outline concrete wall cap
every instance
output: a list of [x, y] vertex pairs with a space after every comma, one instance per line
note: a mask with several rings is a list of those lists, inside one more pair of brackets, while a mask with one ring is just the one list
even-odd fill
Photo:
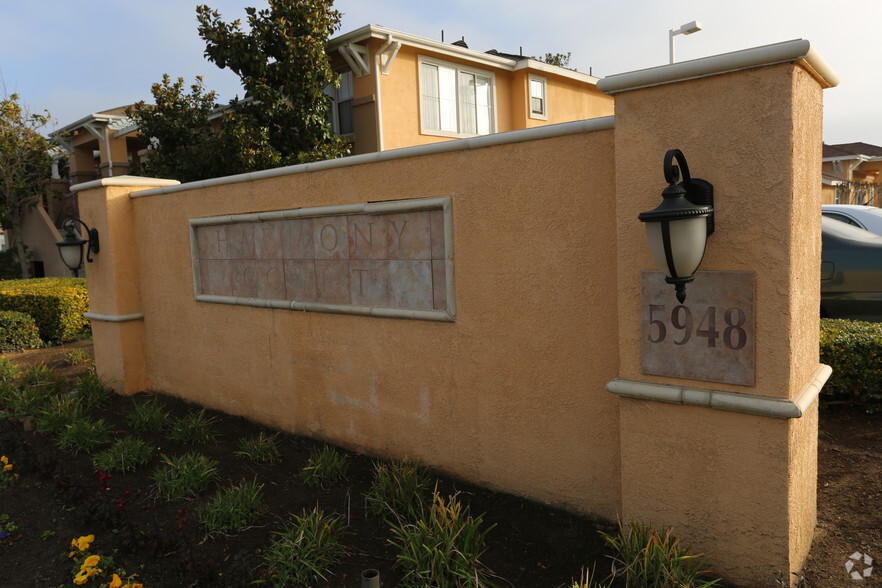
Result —
[[178, 185], [180, 182], [176, 180], [162, 179], [127, 175], [123, 176], [109, 177], [73, 185], [70, 188], [71, 192], [75, 192], [103, 187], [118, 186], [133, 186], [154, 187]]
[[798, 62], [812, 74], [824, 88], [834, 87], [841, 81], [838, 76], [807, 40], [797, 39], [713, 56], [609, 76], [597, 82], [598, 89], [610, 94], [667, 84], [754, 68], [789, 62]]
[[[159, 187], [133, 193], [132, 198], [154, 196], [188, 190], [208, 188], [214, 186], [248, 182], [271, 178], [400, 159], [476, 149], [505, 144], [509, 144], [612, 129], [614, 125], [614, 116], [607, 116], [487, 135], [453, 140], [386, 151], [369, 153], [345, 157], [216, 178], [177, 185], [179, 182], [164, 180], [155, 180], [170, 182]], [[94, 187], [91, 182], [77, 186]], [[125, 185], [147, 185], [138, 183]]]
[[618, 378], [607, 383], [606, 390], [612, 393], [624, 397], [716, 409], [776, 418], [800, 418], [816, 398], [833, 370], [828, 365], [820, 364], [810, 380], [802, 386], [793, 399], [788, 399], [738, 393], [648, 382], [629, 380]]

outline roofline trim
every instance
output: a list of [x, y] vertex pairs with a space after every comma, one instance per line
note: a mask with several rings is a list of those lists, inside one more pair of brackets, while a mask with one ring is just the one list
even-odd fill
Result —
[[701, 78], [748, 69], [790, 62], [798, 62], [812, 74], [824, 88], [835, 87], [840, 81], [839, 77], [811, 45], [810, 41], [798, 39], [708, 57], [609, 76], [599, 81], [597, 85], [599, 89], [610, 94]]
[[535, 69], [590, 84], [596, 84], [599, 79], [577, 71], [548, 64], [527, 57], [519, 60], [498, 56], [419, 36], [372, 24], [369, 24], [329, 40], [327, 46], [327, 51], [334, 51], [351, 43], [359, 43], [372, 38], [388, 41], [390, 35], [396, 40], [421, 50], [439, 53], [449, 57], [468, 60], [479, 63], [484, 66], [490, 66], [513, 71], [524, 69]]
[[84, 117], [73, 123], [67, 125], [56, 130], [48, 135], [53, 138], [57, 135], [63, 134], [81, 127], [92, 122], [102, 122], [107, 123], [118, 122], [122, 122], [130, 118], [124, 115], [114, 115], [97, 113], [93, 113]]

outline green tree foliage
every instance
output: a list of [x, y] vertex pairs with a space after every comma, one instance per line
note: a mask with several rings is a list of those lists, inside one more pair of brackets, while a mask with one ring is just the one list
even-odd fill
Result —
[[183, 182], [228, 174], [221, 148], [221, 135], [209, 117], [214, 112], [216, 95], [214, 91], [204, 92], [202, 77], [197, 77], [195, 83], [190, 86], [190, 92], [186, 94], [183, 77], [172, 83], [167, 73], [161, 82], [153, 84], [151, 91], [154, 101], [154, 106], [140, 101], [127, 110], [127, 114], [137, 121], [141, 133], [155, 141], [147, 161], [142, 164], [137, 172], [148, 176], [177, 179]]
[[539, 57], [538, 60], [548, 64], [564, 68], [570, 69], [571, 52], [567, 52], [566, 54], [562, 53], [546, 53], [544, 57]]
[[341, 12], [332, 9], [333, 0], [270, 0], [268, 9], [246, 8], [249, 31], [243, 30], [240, 20], [224, 23], [219, 12], [206, 5], [197, 6], [198, 30], [206, 45], [205, 56], [220, 68], [228, 68], [239, 76], [246, 93], [246, 99], [236, 100], [221, 111], [215, 107], [215, 92], [205, 92], [200, 78], [186, 94], [183, 79], [172, 84], [167, 76], [152, 88], [155, 106], [138, 103], [130, 111], [144, 135], [152, 138], [154, 148], [142, 173], [188, 181], [338, 157], [349, 150], [345, 140], [335, 135], [327, 121], [329, 101], [323, 90], [326, 85], [338, 83], [325, 50], [328, 38], [340, 26]]
[[27, 211], [34, 208], [48, 189], [51, 177], [51, 161], [49, 153], [53, 143], [38, 132], [49, 122], [50, 114], [30, 114], [19, 103], [19, 95], [4, 95], [0, 103], [0, 227], [15, 232], [15, 244], [22, 277], [27, 279], [29, 272], [26, 256], [26, 246], [18, 230]]

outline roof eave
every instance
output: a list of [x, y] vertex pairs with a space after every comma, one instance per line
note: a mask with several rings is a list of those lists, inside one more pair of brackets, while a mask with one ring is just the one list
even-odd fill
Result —
[[429, 51], [460, 59], [465, 59], [486, 66], [496, 67], [513, 71], [518, 61], [503, 57], [493, 55], [447, 43], [426, 38], [376, 25], [369, 24], [353, 31], [328, 40], [327, 51], [333, 51], [345, 44], [362, 42], [373, 38], [387, 40], [390, 36], [395, 40], [424, 51]]
[[48, 134], [52, 138], [63, 135], [82, 127], [87, 123], [96, 122], [109, 123], [126, 121], [128, 117], [121, 115], [111, 115], [98, 113], [94, 113], [84, 117], [73, 123], [67, 125]]

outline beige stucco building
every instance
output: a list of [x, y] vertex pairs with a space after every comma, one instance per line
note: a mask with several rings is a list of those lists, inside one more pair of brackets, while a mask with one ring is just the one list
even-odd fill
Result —
[[613, 115], [613, 99], [596, 88], [598, 79], [590, 75], [541, 62], [533, 58], [496, 51], [481, 52], [469, 49], [462, 40], [451, 43], [433, 40], [374, 25], [368, 25], [330, 40], [328, 51], [334, 67], [341, 76], [341, 87], [328, 90], [334, 102], [332, 116], [335, 131], [352, 139], [352, 154], [367, 153], [572, 121]]

